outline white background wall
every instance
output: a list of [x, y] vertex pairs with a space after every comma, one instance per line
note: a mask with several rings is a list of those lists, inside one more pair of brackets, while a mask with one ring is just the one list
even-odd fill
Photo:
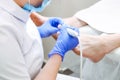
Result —
[[49, 16], [56, 16], [67, 17], [72, 16], [75, 12], [76, 14], [76, 11], [86, 8], [98, 1], [100, 0], [52, 0], [52, 3], [44, 10], [43, 14]]

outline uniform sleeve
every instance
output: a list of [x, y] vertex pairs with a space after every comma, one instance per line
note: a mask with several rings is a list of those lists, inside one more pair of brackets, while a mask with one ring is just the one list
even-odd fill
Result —
[[3, 80], [30, 80], [30, 77], [28, 73], [27, 68], [26, 68], [24, 59], [19, 45], [16, 38], [14, 36], [15, 32], [14, 35], [12, 31], [10, 32], [7, 28], [6, 26], [1, 26], [0, 24], [0, 79]]

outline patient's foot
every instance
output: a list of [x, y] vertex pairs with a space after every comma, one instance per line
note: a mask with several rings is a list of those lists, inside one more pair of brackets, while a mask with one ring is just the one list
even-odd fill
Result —
[[41, 25], [46, 21], [48, 20], [48, 17], [42, 16], [40, 14], [33, 12], [32, 12], [30, 16], [33, 21], [34, 22], [36, 26], [40, 26]]
[[116, 34], [102, 35], [98, 36], [90, 35], [86, 34], [85, 36], [85, 34], [81, 34], [81, 40], [82, 48], [83, 56], [88, 58], [92, 60], [93, 62], [97, 62], [101, 60], [104, 56], [120, 46], [120, 34]]

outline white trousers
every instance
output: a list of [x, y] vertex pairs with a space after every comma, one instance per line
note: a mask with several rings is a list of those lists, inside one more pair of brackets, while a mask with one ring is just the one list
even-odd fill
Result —
[[[83, 65], [84, 65], [83, 68], [83, 80], [120, 80], [120, 50], [119, 48], [113, 51], [109, 54], [105, 56], [102, 60], [97, 63], [93, 63], [91, 60], [87, 59], [85, 59], [85, 61]], [[103, 33], [93, 29], [91, 27], [88, 26], [80, 28], [81, 34], [83, 33], [87, 34], [96, 35], [102, 35]]]

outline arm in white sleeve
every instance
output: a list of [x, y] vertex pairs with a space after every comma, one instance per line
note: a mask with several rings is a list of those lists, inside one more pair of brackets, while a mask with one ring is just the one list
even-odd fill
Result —
[[29, 75], [25, 64], [25, 60], [24, 60], [22, 52], [18, 43], [13, 33], [10, 29], [9, 27], [5, 26], [1, 25], [3, 26], [0, 26], [0, 79], [3, 80], [30, 80], [30, 76]]

